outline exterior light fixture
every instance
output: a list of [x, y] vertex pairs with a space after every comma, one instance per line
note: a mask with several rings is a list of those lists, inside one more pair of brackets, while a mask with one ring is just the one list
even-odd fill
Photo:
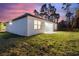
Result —
[[13, 24], [11, 20], [9, 23], [11, 26]]

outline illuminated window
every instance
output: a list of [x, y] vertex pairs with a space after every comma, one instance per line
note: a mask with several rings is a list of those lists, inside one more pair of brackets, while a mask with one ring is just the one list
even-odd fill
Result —
[[38, 29], [41, 29], [41, 23], [42, 22], [38, 21]]
[[37, 20], [34, 20], [34, 29], [37, 29], [37, 24], [38, 26], [37, 21]]
[[34, 29], [40, 29], [41, 27], [41, 22], [37, 20], [34, 20]]

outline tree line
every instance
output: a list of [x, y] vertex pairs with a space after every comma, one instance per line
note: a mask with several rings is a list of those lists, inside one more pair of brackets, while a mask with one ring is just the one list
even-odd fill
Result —
[[[60, 30], [64, 30], [62, 29], [69, 30], [73, 30], [75, 28], [79, 28], [79, 9], [77, 9], [79, 8], [75, 9], [76, 13], [72, 13], [72, 10], [71, 12], [70, 7], [73, 5], [70, 3], [62, 3], [62, 8], [61, 9], [66, 12], [65, 17], [66, 17], [66, 21], [62, 20], [61, 22], [58, 22], [60, 17], [60, 15], [61, 14], [57, 13], [57, 10], [55, 6], [51, 6], [53, 5], [49, 3], [50, 4], [43, 4], [41, 7], [40, 12], [38, 12], [35, 8], [34, 13], [35, 15], [43, 18], [44, 19], [58, 24], [59, 31]], [[47, 8], [47, 6], [48, 6], [48, 7]], [[74, 16], [74, 14], [75, 14], [75, 15]]]

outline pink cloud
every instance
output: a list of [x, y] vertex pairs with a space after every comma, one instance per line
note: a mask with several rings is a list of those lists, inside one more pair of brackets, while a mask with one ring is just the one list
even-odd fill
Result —
[[5, 20], [5, 22], [9, 20], [13, 19], [25, 13], [29, 13], [33, 14], [33, 10], [35, 9], [35, 4], [13, 4], [5, 6], [9, 8], [6, 9], [2, 11], [4, 12], [0, 12], [3, 14], [0, 14], [0, 18], [1, 16], [0, 21], [4, 22]]

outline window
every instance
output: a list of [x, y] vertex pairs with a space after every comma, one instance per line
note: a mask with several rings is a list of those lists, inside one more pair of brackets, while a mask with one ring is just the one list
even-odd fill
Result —
[[37, 20], [34, 20], [34, 29], [40, 29], [41, 27], [41, 22]]
[[38, 29], [42, 28], [41, 27], [41, 23], [42, 22], [38, 21]]
[[37, 20], [34, 20], [34, 29], [37, 29]]

